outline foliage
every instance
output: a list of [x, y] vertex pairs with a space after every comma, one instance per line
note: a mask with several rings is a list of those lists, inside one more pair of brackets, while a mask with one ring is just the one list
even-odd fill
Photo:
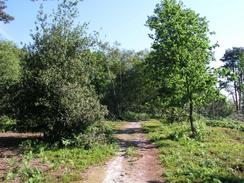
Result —
[[128, 158], [129, 157], [136, 157], [138, 154], [136, 148], [134, 146], [130, 146], [126, 148], [125, 156]]
[[130, 121], [145, 121], [150, 119], [150, 116], [146, 113], [139, 113], [128, 111], [129, 112], [124, 112], [122, 116], [123, 120]]
[[22, 183], [23, 182], [34, 183], [44, 182], [42, 181], [44, 180], [42, 176], [43, 176], [42, 172], [37, 168], [36, 167], [32, 167], [31, 162], [33, 159], [33, 154], [31, 150], [28, 154], [22, 156], [22, 162], [23, 166], [19, 167], [17, 167], [18, 162], [14, 159], [13, 159], [9, 162], [10, 166], [10, 169], [6, 177], [6, 181], [17, 180], [18, 177]]
[[165, 106], [179, 107], [183, 107], [188, 104], [189, 106], [189, 120], [191, 124], [193, 134], [195, 133], [195, 129], [193, 125], [193, 119], [192, 117], [194, 105], [204, 102], [207, 95], [209, 98], [214, 91], [215, 80], [211, 71], [208, 67], [208, 64], [211, 58], [211, 50], [209, 38], [209, 32], [207, 20], [192, 10], [185, 8], [182, 3], [179, 3], [175, 0], [164, 0], [155, 7], [154, 14], [147, 19], [147, 24], [153, 32], [150, 36], [154, 41], [152, 46], [152, 50], [148, 59], [148, 69], [151, 74], [151, 78], [155, 81], [155, 85], [160, 92], [161, 99]]
[[0, 44], [0, 116], [3, 115], [7, 115], [12, 109], [11, 110], [12, 104], [11, 106], [12, 100], [11, 102], [12, 97], [11, 93], [13, 93], [15, 88], [18, 83], [20, 79], [21, 74], [20, 59], [20, 51], [12, 42], [6, 41], [2, 41], [1, 39]]
[[106, 113], [106, 109], [101, 105], [97, 96], [91, 84], [90, 77], [91, 65], [90, 56], [92, 47], [94, 42], [93, 38], [86, 35], [86, 25], [80, 26], [74, 26], [74, 19], [77, 15], [77, 5], [78, 1], [67, 1], [65, 0], [58, 5], [57, 12], [52, 15], [50, 24], [46, 16], [41, 9], [38, 16], [38, 23], [36, 29], [36, 33], [32, 35], [33, 43], [27, 47], [28, 53], [24, 66], [24, 71], [22, 81], [22, 85], [16, 98], [17, 114], [17, 126], [22, 130], [27, 130], [43, 132], [49, 140], [60, 140], [85, 131], [91, 124], [102, 119]]
[[227, 118], [220, 120], [207, 120], [206, 123], [208, 126], [215, 127], [221, 127], [225, 128], [236, 129], [241, 131], [244, 132], [244, 123], [239, 121], [234, 120]]
[[231, 129], [208, 127], [205, 126], [202, 130], [205, 134], [201, 140], [195, 140], [189, 137], [187, 134], [190, 130], [186, 124], [172, 124], [174, 125], [161, 124], [157, 121], [150, 122], [145, 122], [143, 128], [149, 132], [149, 139], [151, 139], [159, 149], [161, 162], [165, 169], [166, 182], [241, 182], [243, 181], [243, 170], [244, 164], [242, 160], [244, 158], [242, 153], [244, 149], [241, 139], [243, 135], [243, 132]]
[[66, 147], [80, 147], [86, 149], [92, 148], [94, 146], [101, 144], [111, 143], [113, 141], [113, 137], [112, 136], [113, 132], [112, 125], [107, 122], [98, 122], [94, 124], [93, 124], [87, 128], [84, 132], [77, 135], [74, 135], [74, 137], [69, 139], [62, 139], [62, 145], [64, 145]]
[[[89, 167], [93, 165], [103, 164], [105, 162], [118, 150], [118, 146], [112, 138], [112, 131], [119, 127], [119, 123], [116, 123], [107, 121], [102, 124], [95, 124], [87, 130], [85, 140], [81, 139], [63, 139], [64, 146], [60, 147], [60, 144], [46, 143], [48, 142], [37, 140], [38, 141], [28, 140], [23, 142], [20, 146], [21, 153], [23, 152], [21, 160], [18, 161], [14, 158], [9, 161], [10, 168], [8, 173], [5, 178], [9, 181], [12, 180], [17, 180], [21, 179], [23, 183], [24, 182], [61, 182], [82, 181], [81, 173]], [[88, 141], [89, 148], [86, 146]]]
[[235, 47], [231, 49], [227, 49], [224, 55], [221, 59], [221, 62], [222, 60], [224, 64], [222, 67], [220, 74], [220, 87], [225, 89], [232, 97], [235, 104], [236, 110], [237, 113], [242, 111], [243, 113], [244, 109], [243, 103], [244, 97], [243, 99], [244, 88], [243, 90], [244, 80], [244, 63], [243, 65], [244, 59], [243, 55], [244, 53], [244, 48], [240, 47]]
[[[143, 51], [141, 52], [137, 52], [129, 50], [121, 50], [117, 47], [111, 47], [105, 45], [102, 50], [103, 54], [102, 60], [99, 64], [100, 72], [95, 74], [95, 88], [100, 88], [100, 94], [97, 89], [99, 95], [102, 96], [101, 100], [103, 104], [108, 106], [108, 109], [110, 113], [110, 116], [114, 116], [121, 119], [123, 113], [129, 110], [134, 112], [141, 111], [145, 102], [146, 97], [149, 97], [148, 92], [150, 95], [150, 89], [147, 87], [145, 78], [144, 65], [143, 65], [147, 52]], [[98, 75], [100, 78], [99, 80]]]
[[5, 12], [6, 7], [7, 8], [6, 4], [6, 0], [0, 0], [0, 22], [8, 23], [14, 19], [15, 18]]
[[[78, 181], [82, 180], [80, 173], [90, 166], [99, 164], [104, 162], [115, 153], [118, 147], [114, 144], [95, 145], [88, 150], [81, 148], [65, 148], [61, 149], [57, 148], [47, 149], [45, 144], [41, 145], [39, 142], [39, 149], [35, 149], [27, 151], [23, 156], [21, 161], [17, 163], [16, 160], [12, 159], [12, 163], [10, 162], [10, 168], [6, 178], [8, 181], [21, 179], [22, 182], [63, 182]], [[33, 167], [35, 162], [35, 166], [38, 165], [38, 167]], [[24, 148], [28, 149], [30, 146]]]
[[14, 131], [16, 128], [16, 121], [6, 116], [1, 116], [0, 119], [0, 132]]
[[202, 105], [197, 106], [196, 108], [196, 112], [204, 116], [212, 119], [225, 118], [231, 116], [234, 112], [234, 105], [232, 101], [228, 101], [225, 96], [220, 96], [222, 97], [216, 97], [218, 98], [209, 101]]

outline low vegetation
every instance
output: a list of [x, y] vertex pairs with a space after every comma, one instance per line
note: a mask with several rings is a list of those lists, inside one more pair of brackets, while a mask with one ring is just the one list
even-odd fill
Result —
[[217, 127], [221, 127], [235, 129], [239, 130], [243, 132], [244, 132], [244, 123], [241, 123], [240, 121], [229, 119], [224, 119], [220, 120], [207, 120], [206, 123], [208, 126]]
[[[213, 182], [217, 183], [224, 182], [228, 183], [232, 182], [239, 183], [243, 182], [244, 172], [243, 174], [244, 166], [244, 155], [243, 132], [236, 129], [218, 127], [215, 122], [215, 127], [208, 126], [202, 121], [197, 121], [198, 138], [194, 139], [190, 138], [190, 132], [189, 125], [185, 123], [178, 123], [172, 124], [162, 123], [158, 121], [148, 121], [150, 122], [145, 122], [143, 127], [145, 131], [149, 132], [148, 138], [159, 148], [161, 162], [165, 169], [165, 175], [167, 182]], [[210, 124], [209, 120], [206, 124]]]
[[[109, 140], [111, 141], [105, 141], [94, 137], [94, 131], [89, 131], [86, 135], [92, 138], [89, 142], [82, 139], [71, 140], [63, 140], [64, 145], [60, 147], [60, 144], [49, 144], [45, 142], [41, 141], [34, 141], [28, 140], [22, 143], [20, 147], [23, 153], [18, 157], [13, 158], [8, 161], [9, 169], [5, 176], [4, 181], [15, 181], [19, 180], [22, 182], [63, 182], [78, 181], [82, 180], [82, 174], [88, 167], [101, 164], [107, 161], [118, 149], [117, 143], [113, 140], [111, 134], [99, 132], [99, 135], [110, 136], [105, 139]], [[116, 125], [106, 121], [106, 127], [110, 129], [105, 132], [107, 132], [113, 129], [111, 128], [117, 129]], [[94, 127], [91, 129], [95, 129]], [[98, 140], [95, 142], [93, 141]]]
[[146, 113], [140, 113], [128, 111], [129, 112], [125, 112], [122, 117], [123, 117], [124, 120], [129, 121], [145, 121], [150, 119], [150, 116]]
[[16, 121], [6, 116], [2, 116], [1, 118], [0, 116], [0, 132], [2, 132], [15, 131], [16, 129]]
[[11, 167], [6, 175], [5, 181], [19, 180], [22, 182], [63, 182], [78, 181], [82, 180], [82, 173], [90, 166], [94, 165], [98, 165], [106, 161], [115, 153], [117, 148], [116, 144], [106, 144], [102, 145], [96, 145], [91, 148], [87, 150], [80, 148], [61, 148], [47, 149], [47, 150], [39, 145], [40, 149], [33, 151], [29, 151], [23, 155], [22, 154], [21, 160], [11, 159], [9, 162], [10, 167]]

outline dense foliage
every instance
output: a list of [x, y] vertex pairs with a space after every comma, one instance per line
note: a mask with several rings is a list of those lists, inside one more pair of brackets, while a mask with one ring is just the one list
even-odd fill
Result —
[[194, 106], [204, 102], [206, 97], [210, 97], [214, 90], [215, 80], [211, 71], [208, 67], [208, 64], [211, 58], [210, 42], [208, 37], [209, 33], [208, 25], [206, 19], [201, 17], [192, 10], [185, 8], [182, 3], [179, 3], [175, 0], [165, 0], [158, 4], [154, 11], [154, 15], [148, 18], [147, 24], [153, 32], [150, 37], [154, 40], [148, 62], [148, 66], [151, 71], [153, 80], [156, 80], [164, 105], [175, 107], [183, 107], [188, 104], [189, 108], [189, 121], [190, 121], [193, 134], [195, 134], [195, 128], [193, 124], [193, 114]]
[[16, 100], [17, 112], [17, 125], [20, 129], [43, 132], [50, 139], [56, 140], [82, 132], [90, 125], [95, 122], [101, 120], [106, 112], [105, 108], [100, 104], [97, 96], [90, 82], [90, 58], [92, 42], [91, 38], [85, 35], [85, 25], [81, 26], [73, 26], [77, 11], [76, 6], [78, 2], [64, 1], [59, 6], [57, 11], [52, 17], [51, 23], [48, 22], [47, 17], [41, 10], [38, 16], [39, 23], [36, 28], [36, 33], [32, 35], [33, 43], [27, 47], [27, 55], [23, 67], [24, 71], [22, 79], [22, 84]]
[[231, 96], [235, 105], [236, 112], [239, 113], [243, 113], [244, 111], [244, 82], [244, 48], [240, 47], [234, 47], [234, 48], [226, 50], [226, 51], [224, 55], [221, 60], [223, 61], [224, 65], [223, 64], [220, 74], [221, 72], [220, 83], [220, 87], [225, 89]]
[[11, 106], [12, 100], [12, 94], [15, 90], [16, 86], [19, 83], [21, 75], [20, 56], [20, 51], [12, 42], [4, 41], [0, 41], [0, 117], [3, 115], [9, 114], [12, 109], [11, 110], [12, 104]]

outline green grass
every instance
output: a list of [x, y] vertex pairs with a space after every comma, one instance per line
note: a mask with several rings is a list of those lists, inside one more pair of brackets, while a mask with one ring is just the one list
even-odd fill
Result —
[[136, 157], [137, 155], [137, 150], [134, 146], [131, 146], [127, 147], [127, 148], [125, 152], [125, 156], [128, 157]]
[[80, 173], [82, 172], [89, 167], [93, 165], [98, 165], [105, 162], [116, 152], [117, 148], [118, 147], [114, 144], [109, 144], [111, 145], [99, 145], [92, 148], [88, 150], [80, 149], [81, 148], [67, 149], [61, 149], [53, 151], [53, 150], [43, 152], [43, 153], [39, 154], [39, 157], [43, 160], [47, 162], [52, 166], [52, 170], [55, 171], [64, 171], [64, 175], [62, 175], [59, 179], [59, 181], [64, 182], [74, 181], [81, 180], [81, 177], [79, 177]]
[[[97, 145], [88, 150], [80, 148], [70, 148], [56, 149], [44, 150], [42, 149], [38, 152], [34, 153], [31, 151], [22, 155], [21, 163], [13, 159], [8, 163], [11, 167], [6, 178], [8, 180], [17, 180], [14, 178], [19, 178], [23, 182], [61, 182], [80, 181], [82, 178], [81, 173], [89, 167], [93, 165], [98, 165], [103, 163], [107, 161], [117, 150], [117, 144], [105, 144], [103, 145]], [[33, 167], [33, 163], [34, 163], [37, 162], [38, 167]], [[47, 171], [43, 171], [42, 167], [48, 167]], [[18, 163], [19, 167], [14, 166]]]
[[[117, 152], [118, 148], [118, 144], [115, 142], [99, 144], [94, 144], [91, 148], [87, 149], [80, 147], [68, 147], [60, 148], [54, 144], [52, 146], [43, 142], [37, 141], [36, 142], [30, 141], [26, 141], [21, 147], [24, 151], [22, 155], [22, 159], [18, 160], [14, 158], [10, 159], [9, 164], [10, 166], [8, 174], [6, 176], [6, 181], [16, 180], [20, 179], [20, 182], [36, 182], [34, 183], [43, 182], [64, 182], [81, 181], [82, 177], [81, 173], [91, 166], [103, 164]], [[117, 124], [106, 122], [110, 126], [115, 129], [117, 128]]]
[[224, 182], [229, 183], [233, 182], [238, 183], [244, 182], [244, 148], [243, 139], [244, 133], [240, 130], [218, 127], [210, 127], [201, 122], [197, 123], [198, 129], [198, 140], [189, 138], [190, 134], [189, 124], [183, 123], [179, 124], [179, 123], [170, 125], [168, 124], [162, 124], [157, 121], [144, 122], [143, 127], [145, 131], [149, 132], [148, 136], [150, 140], [152, 140], [159, 149], [160, 153], [160, 158], [162, 165], [165, 169], [165, 177], [167, 182], [217, 182], [215, 183]]

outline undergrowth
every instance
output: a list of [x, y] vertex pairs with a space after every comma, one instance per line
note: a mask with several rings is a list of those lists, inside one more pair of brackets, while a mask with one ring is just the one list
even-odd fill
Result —
[[[118, 149], [117, 143], [113, 140], [111, 135], [113, 130], [116, 126], [115, 124], [107, 121], [105, 126], [104, 124], [104, 129], [94, 127], [93, 129], [88, 129], [89, 133], [81, 135], [75, 139], [63, 139], [62, 144], [58, 143], [54, 144], [49, 144], [43, 141], [32, 141], [30, 140], [26, 141], [20, 145], [20, 148], [23, 152], [20, 158], [16, 159], [13, 158], [9, 160], [9, 170], [5, 177], [5, 181], [14, 181], [34, 183], [43, 182], [64, 182], [79, 181], [83, 179], [81, 173], [89, 167], [94, 165], [98, 165], [103, 163], [107, 161]], [[105, 132], [107, 133], [100, 133]]]
[[239, 130], [243, 132], [244, 132], [244, 122], [242, 122], [230, 119], [223, 119], [221, 120], [206, 120], [206, 124], [209, 126], [216, 127], [221, 127], [235, 129]]
[[223, 182], [230, 183], [240, 183], [244, 182], [244, 157], [243, 132], [233, 129], [218, 127], [207, 127], [204, 122], [197, 122], [198, 135], [196, 139], [190, 138], [190, 131], [188, 123], [181, 123], [171, 124], [161, 123], [158, 121], [150, 121], [144, 123], [143, 127], [145, 131], [149, 132], [148, 136], [160, 150], [160, 158], [162, 165], [166, 170], [165, 175], [167, 182], [208, 182], [219, 183]]
[[16, 121], [6, 116], [1, 116], [0, 119], [0, 132], [15, 131], [16, 129]]

